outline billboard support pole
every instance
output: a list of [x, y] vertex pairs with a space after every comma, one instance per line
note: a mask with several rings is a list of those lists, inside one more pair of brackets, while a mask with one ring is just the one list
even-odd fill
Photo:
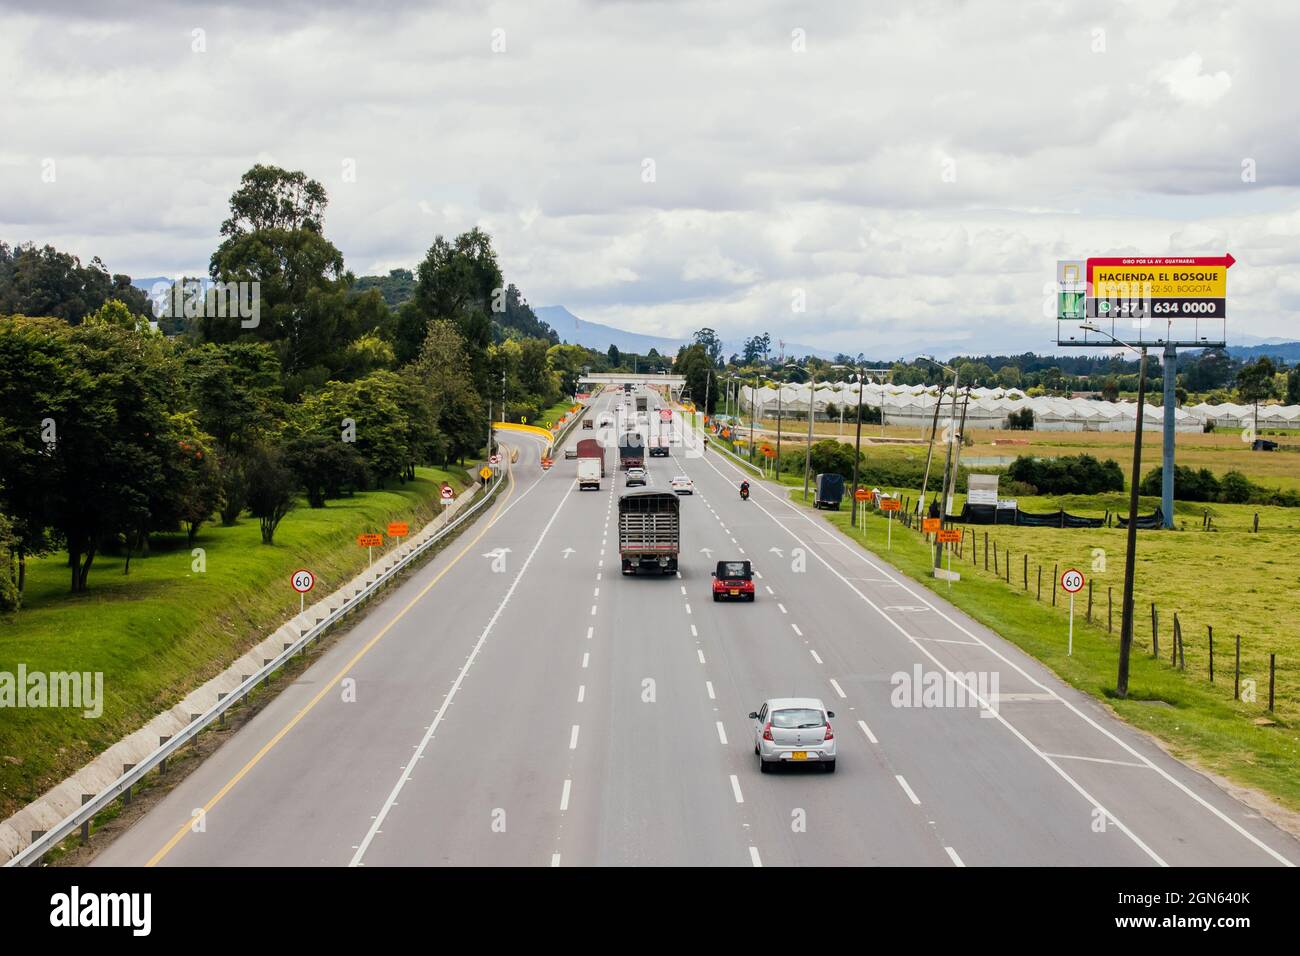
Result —
[[1170, 343], [1165, 346], [1163, 358], [1163, 392], [1164, 396], [1162, 478], [1162, 510], [1163, 528], [1172, 530], [1174, 517], [1175, 437], [1176, 378], [1177, 370], [1177, 346]]

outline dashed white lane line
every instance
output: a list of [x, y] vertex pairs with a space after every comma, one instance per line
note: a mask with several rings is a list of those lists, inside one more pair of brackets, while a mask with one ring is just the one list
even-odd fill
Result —
[[944, 849], [956, 867], [965, 867], [964, 863], [953, 848], [949, 846], [945, 846]]
[[896, 780], [914, 805], [920, 805], [920, 801], [910, 787], [902, 775], [896, 775]]
[[788, 614], [787, 610], [782, 603], [778, 603], [778, 607], [782, 614]]
[[810, 649], [809, 651], [811, 655], [817, 664], [822, 664], [823, 662], [815, 650]]
[[597, 614], [597, 607], [594, 603], [591, 608], [591, 615], [594, 616]]
[[744, 800], [739, 781], [737, 775], [733, 774], [729, 776], [736, 803], [743, 804]]
[[579, 734], [579, 725], [576, 724], [572, 726], [569, 747], [570, 750], [576, 750]]
[[829, 682], [840, 698], [843, 699], [847, 696], [835, 679], [831, 678]]
[[600, 571], [597, 572], [596, 579], [598, 581], [600, 581], [602, 576]]
[[750, 845], [749, 850], [751, 861], [754, 867], [761, 868], [762, 864], [757, 847], [751, 846]]
[[803, 633], [796, 623], [791, 622], [791, 626], [792, 628], [798, 636], [802, 637]]
[[765, 585], [764, 587], [769, 595], [773, 595], [775, 593], [774, 592], [770, 586]]
[[691, 632], [693, 637], [698, 637], [698, 632], [696, 626], [692, 624], [691, 626]]
[[683, 596], [687, 594], [687, 590], [684, 585], [680, 587], [680, 592]]
[[567, 811], [569, 803], [572, 783], [571, 779], [565, 779], [563, 786], [560, 807], [561, 812]]
[[685, 606], [685, 610], [688, 615], [692, 613], [691, 605], [688, 602]]
[[551, 867], [555, 868], [560, 866], [561, 857], [561, 853], [553, 853], [551, 860]]
[[599, 587], [595, 587], [597, 588], [594, 588], [593, 597], [598, 597], [599, 595], [599, 591], [600, 591]]
[[714, 689], [711, 681], [706, 681], [706, 688], [708, 695], [711, 700], [715, 700], [716, 698]]
[[586, 636], [588, 640], [592, 639], [594, 632], [594, 626], [589, 626], [587, 630], [587, 634]]
[[702, 649], [697, 649], [697, 653], [700, 664], [705, 664], [706, 662], [704, 653]]
[[878, 740], [874, 735], [867, 724], [863, 720], [859, 720], [858, 724], [871, 743], [878, 744]]
[[577, 698], [577, 702], [580, 703], [584, 702], [585, 694], [585, 685], [580, 685], [578, 691]]
[[727, 745], [727, 739], [724, 726], [721, 721], [716, 721], [716, 727], [720, 742], [723, 746]]
[[583, 669], [587, 669], [589, 662], [589, 653], [584, 653], [581, 665]]

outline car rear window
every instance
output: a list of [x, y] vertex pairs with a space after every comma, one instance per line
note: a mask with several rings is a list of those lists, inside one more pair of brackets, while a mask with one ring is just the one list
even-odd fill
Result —
[[724, 562], [722, 577], [727, 578], [743, 578], [748, 576], [748, 574], [745, 562]]
[[773, 711], [771, 715], [771, 721], [774, 727], [784, 729], [809, 729], [823, 726], [826, 722], [821, 712], [814, 709], [798, 708], [800, 709], [785, 709]]

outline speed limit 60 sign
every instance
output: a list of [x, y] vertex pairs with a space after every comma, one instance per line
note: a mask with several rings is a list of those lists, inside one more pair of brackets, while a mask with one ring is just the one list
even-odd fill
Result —
[[1076, 569], [1071, 568], [1066, 570], [1061, 576], [1060, 581], [1062, 587], [1066, 592], [1071, 594], [1079, 592], [1085, 585], [1085, 579], [1081, 572]]
[[299, 569], [294, 572], [291, 578], [291, 583], [294, 590], [300, 593], [305, 593], [313, 589], [315, 582], [314, 574], [310, 570], [304, 569]]

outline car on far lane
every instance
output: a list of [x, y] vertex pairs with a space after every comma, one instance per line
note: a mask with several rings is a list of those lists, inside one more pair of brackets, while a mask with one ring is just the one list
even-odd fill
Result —
[[577, 459], [577, 448], [572, 446], [565, 448], [564, 455], [565, 459]]
[[751, 563], [747, 560], [725, 560], [718, 562], [713, 572], [712, 593], [715, 602], [730, 598], [753, 602], [756, 598]]
[[640, 486], [645, 486], [647, 482], [647, 476], [644, 468], [632, 467], [627, 470], [625, 484], [626, 487]]
[[684, 475], [674, 476], [670, 481], [670, 487], [672, 491], [678, 494], [693, 494], [694, 488], [692, 479]]
[[776, 698], [765, 701], [760, 709], [748, 715], [754, 723], [754, 752], [758, 756], [760, 772], [767, 773], [774, 764], [797, 763], [820, 764], [828, 772], [834, 772], [836, 764], [836, 743], [829, 720], [836, 714], [827, 710], [821, 700], [816, 698]]

